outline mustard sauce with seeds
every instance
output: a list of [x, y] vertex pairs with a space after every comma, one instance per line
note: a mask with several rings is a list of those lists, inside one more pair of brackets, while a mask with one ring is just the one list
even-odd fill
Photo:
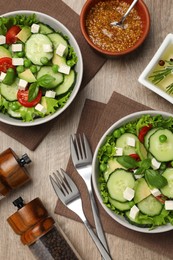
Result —
[[118, 52], [127, 50], [129, 48], [134, 46], [136, 42], [140, 39], [142, 32], [142, 22], [140, 17], [137, 11], [133, 8], [130, 13], [127, 17], [124, 22], [124, 29], [119, 27], [110, 25], [111, 22], [116, 21], [120, 21], [122, 17], [128, 9], [130, 5], [125, 2], [117, 0], [112, 0], [110, 1], [104, 1], [99, 2], [92, 7], [87, 16], [86, 21], [86, 27], [90, 38], [93, 43], [100, 48], [107, 51], [114, 52]]

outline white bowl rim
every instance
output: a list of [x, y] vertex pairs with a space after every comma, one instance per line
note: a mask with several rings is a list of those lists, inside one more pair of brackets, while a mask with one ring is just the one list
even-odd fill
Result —
[[32, 10], [20, 10], [18, 11], [14, 11], [6, 13], [0, 15], [0, 17], [13, 16], [19, 14], [27, 14], [25, 15], [35, 14], [39, 17], [37, 18], [43, 17], [52, 21], [56, 24], [56, 27], [60, 26], [60, 30], [63, 29], [65, 34], [69, 37], [69, 42], [71, 41], [75, 44], [75, 48], [77, 53], [78, 59], [78, 64], [76, 65], [80, 66], [81, 73], [77, 75], [77, 79], [76, 84], [67, 102], [61, 109], [57, 110], [54, 114], [46, 116], [46, 117], [34, 119], [34, 121], [28, 122], [22, 122], [24, 121], [18, 119], [12, 118], [9, 116], [0, 112], [0, 122], [10, 125], [23, 127], [40, 125], [48, 122], [59, 116], [65, 110], [66, 110], [75, 98], [80, 88], [83, 76], [83, 60], [81, 52], [78, 44], [76, 40], [68, 28], [56, 19], [47, 14], [40, 12]]
[[165, 225], [166, 226], [161, 226], [152, 230], [149, 230], [149, 228], [143, 228], [135, 226], [131, 224], [122, 217], [118, 215], [117, 215], [106, 206], [102, 201], [101, 195], [100, 194], [98, 190], [96, 176], [96, 168], [97, 156], [99, 148], [104, 142], [107, 135], [111, 133], [112, 131], [126, 122], [140, 117], [144, 114], [156, 115], [160, 114], [164, 117], [169, 117], [169, 116], [173, 117], [173, 114], [167, 112], [152, 110], [145, 110], [143, 111], [135, 112], [123, 117], [110, 126], [102, 136], [99, 141], [94, 152], [92, 166], [92, 182], [95, 193], [101, 205], [108, 214], [111, 217], [117, 222], [123, 226], [134, 231], [137, 231], [143, 233], [150, 233], [148, 234], [155, 233], [161, 233], [173, 230], [173, 225], [169, 224]]

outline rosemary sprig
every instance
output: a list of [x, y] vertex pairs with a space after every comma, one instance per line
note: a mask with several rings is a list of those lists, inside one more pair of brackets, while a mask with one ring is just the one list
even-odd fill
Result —
[[170, 84], [170, 85], [166, 87], [166, 92], [169, 94], [173, 94], [173, 83]]
[[[156, 84], [156, 85], [166, 77], [170, 74], [173, 73], [173, 61], [170, 61], [164, 60], [165, 65], [167, 62], [168, 66], [165, 66], [163, 69], [154, 71], [152, 75], [148, 77], [151, 79], [152, 83]], [[170, 84], [170, 85], [166, 87], [166, 92], [170, 94], [172, 94], [173, 92], [173, 83]]]

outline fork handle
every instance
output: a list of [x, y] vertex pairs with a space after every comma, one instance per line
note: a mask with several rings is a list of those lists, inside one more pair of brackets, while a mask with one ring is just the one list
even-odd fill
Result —
[[85, 219], [84, 224], [87, 230], [92, 238], [101, 254], [103, 259], [106, 260], [112, 260], [112, 259], [109, 254], [100, 241], [92, 229], [87, 220], [86, 221]]
[[103, 229], [99, 215], [98, 209], [94, 196], [93, 192], [91, 190], [90, 194], [90, 198], [92, 209], [94, 220], [96, 228], [97, 234], [100, 240], [104, 246], [107, 251], [109, 252], [109, 250], [106, 239], [105, 234], [103, 230]]

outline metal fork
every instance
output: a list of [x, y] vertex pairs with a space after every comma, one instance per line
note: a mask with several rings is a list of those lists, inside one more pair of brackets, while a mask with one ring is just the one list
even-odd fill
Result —
[[54, 177], [50, 176], [51, 183], [53, 187], [56, 194], [64, 205], [68, 207], [69, 209], [73, 211], [80, 217], [84, 224], [86, 228], [96, 245], [100, 252], [102, 256], [105, 260], [111, 260], [111, 258], [106, 250], [92, 229], [85, 216], [82, 206], [82, 202], [81, 198], [80, 193], [76, 185], [73, 181], [63, 169], [61, 169], [61, 172], [57, 170], [57, 174], [53, 173]]
[[77, 135], [71, 136], [70, 141], [71, 155], [74, 166], [75, 167], [77, 171], [83, 179], [86, 184], [89, 193], [92, 209], [93, 214], [96, 228], [97, 234], [100, 240], [108, 252], [109, 252], [109, 250], [104, 232], [102, 226], [99, 216], [99, 214], [96, 202], [94, 196], [91, 183], [92, 165], [92, 153], [87, 139], [85, 135], [84, 133], [83, 136], [79, 135], [77, 139]]

